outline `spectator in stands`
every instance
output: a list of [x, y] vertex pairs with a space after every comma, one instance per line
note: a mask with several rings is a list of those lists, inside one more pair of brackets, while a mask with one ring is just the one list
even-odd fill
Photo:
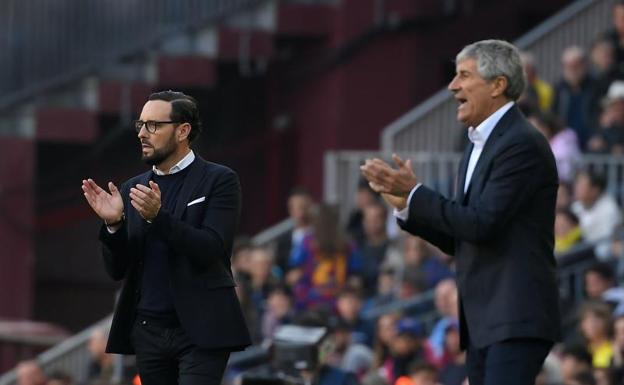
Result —
[[[319, 354], [318, 366], [315, 368], [310, 368], [298, 371], [304, 383], [308, 384], [323, 385], [358, 385], [358, 381], [354, 374], [346, 371], [330, 363], [329, 361], [328, 348], [320, 347], [324, 354]], [[324, 309], [318, 309], [301, 313], [295, 323], [300, 326], [319, 327], [329, 327], [330, 325], [328, 314]]]
[[268, 249], [261, 247], [254, 247], [251, 252], [249, 264], [249, 272], [250, 278], [246, 296], [252, 304], [252, 309], [253, 313], [248, 321], [253, 342], [258, 342], [262, 340], [261, 321], [269, 291], [271, 287], [278, 283], [277, 279], [272, 274], [272, 268], [274, 260], [273, 256]]
[[545, 113], [533, 112], [529, 117], [529, 121], [544, 135], [549, 142], [552, 152], [555, 157], [559, 179], [566, 182], [573, 181], [578, 164], [579, 164], [581, 155], [576, 134], [572, 129], [565, 127], [557, 116], [551, 113]]
[[569, 210], [573, 201], [573, 189], [570, 183], [560, 181], [559, 186], [557, 191], [556, 208], [558, 210], [562, 209]]
[[624, 380], [624, 314], [621, 313], [616, 315], [613, 328], [614, 342], [613, 341], [614, 353], [612, 363], [614, 378], [614, 382], [617, 384], [621, 384]]
[[364, 306], [365, 309], [372, 308], [390, 303], [396, 298], [396, 294], [398, 287], [395, 280], [397, 275], [393, 267], [386, 265], [381, 268], [377, 283], [377, 290], [374, 296], [367, 299]]
[[543, 112], [549, 111], [551, 108], [553, 100], [553, 87], [545, 81], [539, 78], [534, 55], [528, 52], [523, 52], [520, 57], [521, 57], [522, 65], [526, 75], [527, 81], [527, 86], [518, 103], [527, 105], [531, 108], [538, 109]]
[[603, 37], [599, 37], [592, 44], [590, 53], [592, 78], [596, 79], [597, 85], [597, 95], [602, 96], [606, 94], [611, 83], [616, 80], [623, 78], [623, 74], [616, 65], [615, 60], [615, 50], [611, 41]]
[[581, 307], [579, 321], [581, 333], [586, 343], [586, 347], [592, 355], [592, 364], [594, 368], [609, 368], [613, 355], [613, 344], [611, 339], [612, 329], [612, 324], [611, 309], [605, 303], [599, 302], [587, 302]]
[[424, 278], [425, 290], [433, 288], [441, 281], [454, 276], [449, 267], [436, 257], [433, 252], [433, 247], [421, 238], [416, 236], [406, 235], [404, 238], [404, 274], [420, 274]]
[[449, 325], [457, 324], [458, 320], [458, 295], [457, 286], [454, 280], [449, 278], [439, 282], [435, 289], [434, 300], [436, 309], [440, 317], [434, 326], [428, 339], [428, 343], [431, 348], [434, 359], [438, 360], [442, 359], [444, 352], [446, 332]]
[[397, 379], [394, 385], [436, 385], [437, 381], [438, 373], [436, 368], [432, 365], [425, 362], [415, 362], [410, 365], [407, 376], [403, 376]]
[[397, 328], [397, 335], [390, 341], [390, 355], [383, 364], [383, 375], [388, 383], [393, 384], [400, 376], [408, 375], [408, 371], [410, 364], [424, 360], [423, 340], [424, 332], [423, 325], [415, 318], [404, 318], [398, 321]]
[[317, 216], [314, 221], [313, 232], [304, 238], [301, 244], [294, 250], [290, 261], [292, 282], [295, 282], [294, 293], [296, 310], [303, 310], [317, 307], [334, 308], [336, 296], [349, 281], [356, 285], [360, 283], [359, 274], [362, 266], [360, 257], [355, 250], [347, 241], [339, 226], [338, 212], [335, 208], [328, 205], [321, 205]]
[[334, 345], [333, 351], [331, 355], [330, 363], [334, 366], [338, 367], [345, 371], [355, 374], [360, 379], [364, 376], [373, 365], [374, 355], [370, 347], [354, 341], [353, 336], [354, 331], [352, 325], [339, 317], [331, 317], [329, 326], [332, 331], [332, 337]]
[[379, 202], [379, 197], [369, 186], [367, 181], [362, 179], [358, 185], [355, 202], [356, 206], [354, 210], [350, 213], [347, 225], [347, 232], [356, 243], [361, 243], [365, 238], [363, 221], [364, 215], [364, 208], [372, 204]]
[[620, 0], [616, 0], [614, 4], [612, 12], [613, 18], [613, 28], [606, 32], [605, 37], [613, 46], [615, 50], [615, 60], [616, 70], [619, 71], [624, 72], [624, 1]]
[[460, 350], [460, 343], [459, 328], [457, 323], [454, 323], [447, 326], [445, 334], [445, 349], [443, 358], [441, 362], [440, 380], [445, 385], [460, 385], [467, 376], [466, 359], [466, 354]]
[[389, 313], [381, 316], [377, 320], [375, 338], [373, 349], [375, 357], [374, 362], [374, 367], [378, 368], [383, 366], [384, 362], [390, 357], [390, 345], [392, 341], [398, 333], [397, 326], [401, 314], [395, 313]]
[[90, 356], [90, 360], [87, 372], [87, 377], [89, 381], [101, 380], [104, 381], [111, 381], [113, 374], [113, 355], [106, 353], [106, 346], [108, 338], [108, 328], [97, 328], [92, 333], [89, 339], [87, 347]]
[[302, 188], [295, 188], [290, 194], [288, 198], [287, 205], [289, 217], [293, 223], [293, 229], [282, 235], [277, 239], [276, 250], [276, 262], [284, 274], [286, 274], [290, 257], [293, 251], [300, 245], [302, 241], [312, 230], [312, 218], [313, 220], [312, 210], [314, 203], [312, 196], [308, 191]]
[[558, 209], [556, 213], [555, 222], [555, 253], [558, 254], [565, 253], [583, 241], [582, 232], [579, 223], [579, 219], [573, 212], [568, 209]]
[[591, 170], [583, 170], [577, 174], [574, 187], [574, 195], [576, 200], [571, 207], [572, 211], [578, 216], [584, 239], [588, 242], [593, 243], [603, 240], [610, 237], [615, 229], [622, 222], [622, 216], [619, 208], [614, 198], [605, 191], [606, 187], [606, 181], [604, 177], [596, 172]]
[[398, 289], [397, 298], [401, 300], [405, 300], [409, 299], [426, 291], [426, 280], [424, 274], [418, 270], [410, 269], [406, 270], [401, 278], [400, 285]]
[[608, 153], [621, 155], [624, 154], [624, 81], [619, 80], [614, 82], [610, 85], [606, 96], [602, 102], [603, 111], [600, 115], [598, 131], [592, 137], [588, 145], [588, 150], [598, 153]]
[[610, 369], [611, 368], [604, 367], [606, 368], [594, 368], [593, 373], [594, 378], [596, 385], [613, 385], [612, 380], [612, 373]]
[[379, 202], [373, 202], [362, 209], [363, 213], [363, 225], [364, 237], [358, 244], [358, 250], [362, 260], [362, 273], [365, 295], [370, 296], [375, 293], [377, 286], [377, 281], [381, 266], [391, 245], [386, 230], [386, 224], [387, 210], [385, 206]]
[[596, 84], [589, 74], [586, 55], [583, 49], [577, 46], [572, 46], [565, 49], [562, 55], [562, 78], [555, 87], [555, 98], [553, 104], [553, 110], [563, 121], [566, 126], [571, 128], [576, 132], [581, 148], [585, 148], [594, 128], [597, 114], [596, 101]]
[[578, 345], [572, 345], [564, 348], [561, 354], [561, 367], [562, 385], [572, 385], [576, 376], [580, 373], [591, 371], [592, 365], [592, 355], [584, 346]]
[[244, 287], [249, 284], [250, 274], [250, 266], [251, 252], [253, 248], [250, 238], [243, 236], [239, 236], [234, 240], [232, 256], [232, 270], [235, 280], [238, 285], [237, 288], [237, 292]]
[[372, 346], [374, 334], [373, 325], [368, 321], [361, 317], [362, 303], [361, 295], [357, 289], [346, 287], [339, 294], [336, 301], [337, 312], [339, 319], [349, 325], [352, 331], [352, 336], [351, 340], [355, 343], [359, 343]]
[[615, 279], [615, 273], [612, 267], [607, 263], [600, 263], [600, 262], [591, 266], [585, 271], [584, 276], [585, 289], [587, 296], [590, 300], [604, 300], [603, 297], [608, 290], [612, 289], [616, 286]]
[[19, 362], [16, 367], [17, 385], [45, 385], [47, 380], [45, 375], [41, 367], [37, 361], [33, 360], [28, 360]]
[[624, 280], [624, 226], [619, 226], [614, 232], [611, 239], [610, 250], [610, 257], [615, 260], [616, 268], [616, 274], [617, 280], [622, 281]]
[[263, 314], [261, 327], [263, 340], [271, 338], [278, 327], [289, 323], [293, 320], [294, 314], [292, 295], [287, 286], [277, 285], [272, 287], [268, 294], [266, 310]]

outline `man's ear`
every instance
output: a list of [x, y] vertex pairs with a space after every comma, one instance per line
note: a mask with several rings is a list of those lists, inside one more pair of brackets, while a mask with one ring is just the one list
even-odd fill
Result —
[[492, 81], [493, 85], [491, 96], [494, 98], [498, 97], [501, 95], [503, 95], [509, 84], [507, 78], [504, 76], [498, 76]]
[[177, 127], [179, 128], [177, 136], [177, 141], [181, 142], [187, 139], [190, 133], [191, 129], [191, 125], [188, 123], [184, 123]]

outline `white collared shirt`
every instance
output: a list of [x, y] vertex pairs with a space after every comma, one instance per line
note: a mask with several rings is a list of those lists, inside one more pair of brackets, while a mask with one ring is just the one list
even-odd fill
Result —
[[184, 169], [190, 165], [194, 161], [195, 157], [194, 152], [191, 150], [188, 154], [177, 163], [171, 167], [168, 173], [158, 169], [154, 164], [153, 171], [155, 174], [160, 176], [169, 174], [173, 174], [178, 172]]
[[468, 128], [468, 138], [474, 145], [470, 157], [467, 168], [465, 182], [463, 187], [464, 189], [464, 194], [468, 189], [472, 175], [485, 145], [494, 128], [506, 112], [515, 104], [512, 100], [501, 107], [477, 126], [476, 128], [472, 127]]
[[[469, 127], [468, 132], [468, 139], [474, 144], [467, 167], [465, 183], [463, 187], [465, 192], [466, 192], [470, 183], [472, 175], [485, 145], [494, 128], [506, 112], [515, 104], [512, 100], [498, 109], [475, 128], [473, 127]], [[407, 205], [403, 210], [394, 210], [394, 216], [406, 222], [409, 215], [409, 207], [413, 193], [422, 185], [419, 182], [412, 190], [408, 196]]]

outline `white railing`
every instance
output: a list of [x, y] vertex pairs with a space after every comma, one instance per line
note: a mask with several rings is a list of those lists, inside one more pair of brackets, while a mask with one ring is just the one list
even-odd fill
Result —
[[[565, 47], [572, 45], [588, 47], [595, 38], [610, 27], [612, 0], [578, 0], [514, 42], [519, 48], [532, 52], [535, 56], [540, 77], [550, 82], [556, 81], [560, 75], [560, 54]], [[462, 131], [456, 120], [457, 105], [449, 91], [443, 89], [383, 129], [381, 137], [383, 151], [457, 151]]]
[[[359, 167], [366, 159], [378, 157], [390, 162], [391, 153], [364, 151], [339, 151], [326, 153], [324, 168], [324, 200], [329, 203], [339, 204], [341, 218], [345, 220], [348, 214], [355, 206], [355, 199], [357, 190], [361, 177]], [[411, 159], [415, 173], [421, 182], [433, 188], [448, 197], [453, 196], [458, 167], [462, 153], [452, 152], [415, 152], [413, 153], [398, 153], [405, 159]], [[624, 156], [600, 155], [585, 155], [581, 161], [580, 167], [589, 167], [602, 173], [607, 179], [607, 190], [614, 195], [620, 204], [624, 204]]]

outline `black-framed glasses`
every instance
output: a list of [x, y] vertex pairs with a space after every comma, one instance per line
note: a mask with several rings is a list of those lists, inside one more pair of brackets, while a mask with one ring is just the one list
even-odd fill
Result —
[[182, 122], [174, 121], [147, 121], [135, 120], [134, 122], [134, 126], [137, 133], [139, 133], [144, 125], [149, 133], [155, 133], [156, 131], [161, 125], [166, 124], [171, 124], [180, 123]]

